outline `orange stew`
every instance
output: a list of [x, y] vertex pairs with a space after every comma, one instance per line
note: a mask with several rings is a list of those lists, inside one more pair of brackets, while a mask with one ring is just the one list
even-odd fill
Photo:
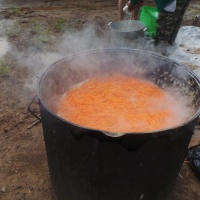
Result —
[[147, 132], [174, 126], [180, 123], [179, 118], [173, 110], [174, 105], [177, 103], [170, 94], [166, 92], [153, 83], [144, 80], [126, 76], [124, 75], [115, 75], [111, 76], [105, 76], [92, 78], [82, 83], [77, 85], [63, 95], [58, 106], [58, 115], [67, 120], [80, 125], [90, 128], [98, 129], [106, 131], [118, 133], [131, 132]]

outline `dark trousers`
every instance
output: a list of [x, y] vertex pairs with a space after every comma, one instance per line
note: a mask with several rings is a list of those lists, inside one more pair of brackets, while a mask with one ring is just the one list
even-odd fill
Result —
[[172, 13], [164, 11], [161, 11], [157, 20], [158, 27], [157, 29], [157, 33], [155, 38], [155, 42], [156, 46], [159, 42], [164, 42], [166, 43], [173, 44], [175, 40], [176, 36], [182, 22], [183, 17], [186, 11], [191, 0], [177, 0], [177, 3], [175, 12]]

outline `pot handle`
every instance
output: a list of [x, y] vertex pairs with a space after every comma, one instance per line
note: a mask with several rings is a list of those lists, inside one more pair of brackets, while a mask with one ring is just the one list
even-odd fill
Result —
[[146, 26], [143, 30], [143, 32], [147, 31], [148, 29]]
[[114, 22], [109, 22], [108, 25], [109, 26]]
[[41, 122], [42, 121], [40, 117], [37, 116], [31, 108], [31, 107], [37, 96], [37, 94], [32, 100], [28, 107], [28, 109], [27, 109], [30, 113], [31, 114]]

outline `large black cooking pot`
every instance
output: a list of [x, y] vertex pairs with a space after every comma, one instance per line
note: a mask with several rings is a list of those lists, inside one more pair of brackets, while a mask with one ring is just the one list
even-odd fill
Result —
[[[44, 137], [50, 173], [56, 198], [59, 200], [137, 200], [141, 199], [150, 200], [161, 200], [165, 199], [174, 185], [185, 156], [193, 131], [195, 124], [200, 112], [200, 82], [196, 76], [190, 71], [179, 64], [165, 57], [149, 52], [139, 50], [121, 49], [110, 49], [85, 52], [67, 57], [50, 66], [40, 79], [38, 86], [38, 93]], [[104, 74], [112, 74], [119, 73], [131, 76], [144, 78], [153, 82], [163, 88], [170, 87], [177, 91], [193, 110], [193, 112], [188, 120], [176, 127], [164, 130], [159, 130], [154, 132], [136, 133], [127, 133], [118, 137], [114, 134], [79, 126], [70, 122], [60, 118], [56, 113], [56, 106], [61, 95], [72, 86], [89, 78]]]

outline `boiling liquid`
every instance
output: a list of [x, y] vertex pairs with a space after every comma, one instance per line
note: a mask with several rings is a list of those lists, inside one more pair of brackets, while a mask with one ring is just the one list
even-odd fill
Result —
[[97, 77], [86, 81], [74, 87], [69, 91], [64, 94], [59, 103], [58, 108], [58, 115], [67, 120], [86, 127], [117, 133], [132, 132], [146, 132], [169, 128], [178, 125], [186, 120], [188, 116], [185, 115], [185, 110], [181, 104], [169, 93], [163, 90], [153, 83], [143, 80], [122, 75], [115, 75], [107, 77]]

